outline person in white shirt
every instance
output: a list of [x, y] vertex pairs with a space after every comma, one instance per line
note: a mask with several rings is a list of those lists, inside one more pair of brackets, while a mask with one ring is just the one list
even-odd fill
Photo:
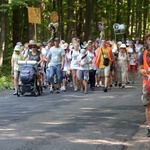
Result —
[[50, 88], [50, 92], [53, 93], [54, 91], [54, 77], [56, 74], [56, 82], [57, 86], [56, 93], [60, 93], [60, 85], [62, 81], [62, 71], [64, 68], [64, 67], [65, 51], [59, 46], [60, 40], [59, 38], [55, 38], [54, 41], [54, 46], [50, 48], [50, 49], [47, 56], [47, 67], [50, 61], [50, 65], [49, 67], [50, 73], [49, 75], [51, 87]]
[[130, 41], [129, 43], [129, 47], [127, 49], [128, 55], [129, 53], [130, 63], [130, 71], [132, 78], [132, 82], [134, 85], [135, 81], [135, 78], [136, 74], [137, 64], [138, 60], [137, 59], [137, 55], [135, 50], [135, 46], [133, 41]]
[[87, 56], [91, 58], [92, 62], [93, 63], [89, 64], [89, 77], [90, 89], [93, 91], [95, 88], [95, 78], [97, 67], [95, 65], [95, 61], [96, 53], [95, 52], [92, 44], [89, 44], [87, 48]]
[[77, 85], [78, 81], [77, 77], [77, 73], [79, 66], [79, 64], [77, 64], [77, 57], [79, 56], [80, 52], [80, 47], [79, 49], [80, 46], [78, 42], [73, 42], [73, 48], [70, 52], [70, 58], [69, 58], [71, 61], [70, 68], [72, 72], [72, 78], [74, 87], [74, 91], [77, 91]]
[[141, 49], [142, 51], [143, 45], [141, 44], [141, 40], [138, 38], [136, 38], [135, 41], [135, 48], [138, 59], [141, 53]]
[[61, 91], [66, 91], [66, 85], [67, 79], [66, 81], [67, 77], [66, 74], [69, 70], [70, 72], [70, 58], [69, 60], [70, 55], [68, 45], [68, 43], [65, 43], [61, 45], [61, 48], [65, 50], [65, 54], [64, 69], [62, 71], [62, 82]]
[[120, 48], [119, 46], [119, 51], [117, 59], [117, 68], [116, 66], [117, 70], [117, 77], [119, 84], [118, 82], [118, 86], [122, 88], [122, 89], [125, 88], [127, 73], [128, 75], [128, 71], [130, 67], [129, 61], [130, 61], [128, 53], [126, 51], [126, 46], [125, 44], [121, 44]]
[[81, 92], [85, 91], [84, 92], [86, 95], [88, 92], [88, 85], [89, 75], [89, 71], [90, 67], [89, 69], [89, 64], [93, 63], [92, 62], [91, 58], [88, 56], [87, 57], [86, 51], [85, 49], [81, 49], [80, 52], [80, 54], [77, 59], [77, 64], [79, 64], [78, 72], [77, 76], [80, 82]]

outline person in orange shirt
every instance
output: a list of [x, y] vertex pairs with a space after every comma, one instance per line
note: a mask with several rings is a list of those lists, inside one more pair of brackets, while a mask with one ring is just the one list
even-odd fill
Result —
[[101, 42], [101, 46], [97, 49], [97, 52], [95, 62], [96, 67], [97, 65], [98, 71], [98, 76], [102, 79], [104, 80], [104, 84], [103, 91], [106, 92], [107, 92], [108, 83], [110, 72], [110, 66], [112, 62], [114, 59], [112, 51], [106, 44], [106, 40], [104, 38]]
[[150, 82], [148, 78], [150, 77], [150, 33], [146, 35], [145, 38], [147, 45], [147, 49], [142, 53], [141, 54], [138, 61], [139, 65], [139, 72], [142, 76], [143, 80], [143, 90], [142, 94], [143, 92], [141, 99], [146, 109], [146, 119], [149, 126], [147, 136], [150, 137], [150, 91], [148, 89], [148, 85], [150, 85]]

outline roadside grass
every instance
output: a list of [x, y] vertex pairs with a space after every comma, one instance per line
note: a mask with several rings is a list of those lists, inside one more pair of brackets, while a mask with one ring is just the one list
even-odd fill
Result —
[[0, 67], [0, 92], [7, 90], [8, 90], [12, 89], [13, 85], [13, 76], [10, 75], [10, 71], [11, 69], [10, 65], [6, 66], [8, 65], [4, 65]]
[[10, 76], [6, 75], [8, 76], [1, 76], [0, 79], [0, 92], [5, 91], [3, 90], [8, 90], [12, 89], [13, 85], [13, 77], [9, 75]]

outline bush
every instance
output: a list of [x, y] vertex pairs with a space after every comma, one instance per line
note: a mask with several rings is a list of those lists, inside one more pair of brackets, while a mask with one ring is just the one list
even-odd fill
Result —
[[1, 77], [0, 78], [0, 91], [3, 91], [7, 89], [8, 91], [8, 89], [12, 89], [13, 85], [13, 77], [9, 76], [3, 76]]

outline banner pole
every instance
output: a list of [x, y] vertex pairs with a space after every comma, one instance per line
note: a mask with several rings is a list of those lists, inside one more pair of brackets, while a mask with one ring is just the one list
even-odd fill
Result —
[[34, 39], [37, 43], [37, 32], [36, 27], [36, 23], [34, 23], [34, 33], [35, 31], [34, 35]]

